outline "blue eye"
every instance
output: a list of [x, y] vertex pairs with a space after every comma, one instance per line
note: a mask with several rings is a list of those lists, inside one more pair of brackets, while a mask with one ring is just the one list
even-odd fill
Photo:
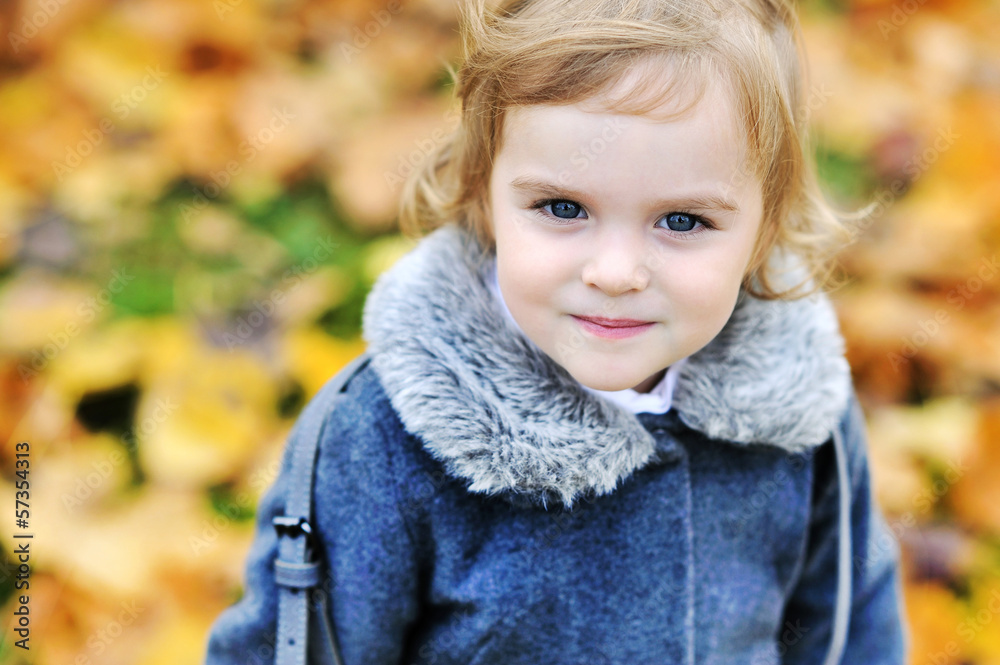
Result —
[[578, 217], [583, 208], [580, 205], [574, 202], [567, 200], [555, 200], [548, 203], [551, 208], [552, 214], [556, 217], [567, 219], [572, 219]]
[[667, 227], [671, 230], [678, 232], [687, 232], [692, 230], [703, 219], [698, 216], [689, 213], [677, 212], [667, 214], [660, 219], [666, 220]]

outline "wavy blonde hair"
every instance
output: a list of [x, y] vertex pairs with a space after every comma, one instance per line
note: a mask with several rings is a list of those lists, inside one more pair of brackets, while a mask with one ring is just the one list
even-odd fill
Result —
[[[505, 0], [492, 9], [482, 0], [466, 0], [462, 14], [464, 61], [455, 75], [456, 93], [462, 104], [460, 124], [405, 181], [400, 204], [400, 229], [413, 238], [454, 220], [474, 233], [487, 252], [496, 249], [490, 221], [489, 184], [493, 160], [501, 148], [506, 111], [516, 106], [573, 104], [606, 93], [641, 64], [669, 62], [673, 75], [644, 77], [626, 96], [612, 100], [614, 111], [647, 115], [676, 87], [694, 84], [696, 102], [712, 75], [726, 82], [747, 142], [746, 174], [754, 177], [762, 186], [763, 219], [742, 286], [750, 294], [761, 299], [798, 299], [834, 284], [833, 255], [850, 241], [849, 217], [837, 215], [822, 197], [807, 137], [808, 106], [801, 68], [801, 39], [792, 0]], [[786, 252], [799, 257], [805, 278], [781, 291], [774, 272], [783, 264], [771, 256]]]

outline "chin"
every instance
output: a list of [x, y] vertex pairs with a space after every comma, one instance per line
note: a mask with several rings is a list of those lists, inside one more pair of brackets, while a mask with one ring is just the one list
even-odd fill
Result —
[[587, 387], [595, 390], [608, 391], [619, 391], [634, 387], [643, 380], [641, 378], [634, 381], [628, 380], [610, 380], [606, 378], [592, 378], [574, 376], [578, 382]]

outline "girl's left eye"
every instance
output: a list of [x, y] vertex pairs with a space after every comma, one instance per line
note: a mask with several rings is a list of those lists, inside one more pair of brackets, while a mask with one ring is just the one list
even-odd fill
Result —
[[690, 235], [690, 232], [699, 224], [706, 228], [713, 228], [710, 222], [701, 216], [692, 213], [678, 212], [671, 212], [662, 217], [657, 221], [665, 221], [667, 227], [670, 231]]

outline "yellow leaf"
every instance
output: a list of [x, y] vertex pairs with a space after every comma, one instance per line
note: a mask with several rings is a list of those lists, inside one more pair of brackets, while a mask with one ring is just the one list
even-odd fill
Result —
[[932, 662], [938, 665], [959, 665], [965, 652], [963, 642], [956, 636], [956, 628], [962, 619], [963, 613], [959, 601], [946, 589], [933, 583], [904, 584], [904, 592], [906, 611], [911, 639], [910, 660], [911, 665], [925, 665]]
[[0, 293], [0, 352], [29, 354], [32, 370], [41, 371], [83, 331], [91, 326], [96, 317], [105, 315], [108, 309], [90, 301], [96, 294], [96, 290], [74, 280], [59, 278], [40, 271], [24, 270], [4, 284]]
[[257, 448], [278, 423], [274, 381], [257, 358], [248, 353], [237, 351], [230, 353], [212, 350], [175, 358], [173, 367], [152, 379], [137, 410], [135, 426], [142, 465], [154, 482], [179, 487], [197, 488], [220, 483], [232, 477], [255, 453]]
[[282, 353], [290, 373], [303, 387], [308, 397], [315, 395], [325, 383], [350, 361], [362, 353], [366, 347], [362, 340], [345, 342], [332, 337], [315, 328], [291, 330], [285, 337], [282, 343]]
[[997, 482], [996, 470], [1000, 464], [1000, 401], [994, 400], [982, 405], [973, 449], [966, 459], [964, 472], [953, 488], [950, 498], [950, 503], [954, 510], [956, 516], [962, 523], [977, 529], [1000, 532], [1000, 486]]

